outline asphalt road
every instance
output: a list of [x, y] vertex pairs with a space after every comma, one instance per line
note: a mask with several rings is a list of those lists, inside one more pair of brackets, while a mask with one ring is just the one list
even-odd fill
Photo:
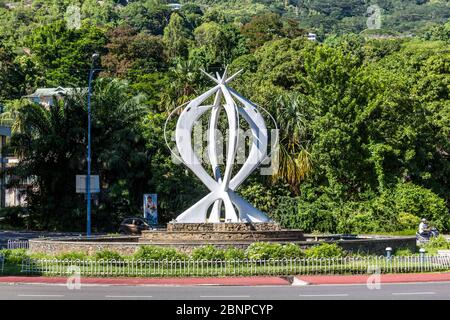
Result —
[[397, 300], [405, 300], [409, 299], [420, 300], [450, 300], [450, 282], [429, 283], [387, 284], [381, 284], [380, 289], [368, 289], [366, 285], [329, 285], [307, 286], [274, 286], [242, 287], [210, 286], [116, 286], [82, 285], [80, 289], [69, 290], [65, 285], [56, 285], [0, 284], [0, 300], [19, 300], [23, 299], [40, 300], [54, 299], [59, 300], [109, 300], [113, 299], [128, 300], [259, 300], [362, 300], [376, 300], [380, 299]]

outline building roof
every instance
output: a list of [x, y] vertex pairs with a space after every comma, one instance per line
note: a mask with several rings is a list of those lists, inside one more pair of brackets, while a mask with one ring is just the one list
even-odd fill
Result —
[[82, 91], [86, 89], [78, 88], [68, 88], [59, 87], [55, 88], [39, 88], [33, 93], [29, 95], [25, 96], [26, 98], [45, 97], [57, 96], [74, 94], [74, 93]]
[[182, 5], [183, 4], [177, 3], [170, 3], [166, 5], [168, 6], [173, 10], [177, 10], [181, 9]]

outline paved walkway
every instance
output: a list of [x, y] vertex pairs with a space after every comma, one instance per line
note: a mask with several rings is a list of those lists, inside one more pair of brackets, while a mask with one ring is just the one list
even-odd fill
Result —
[[[275, 286], [290, 285], [290, 282], [286, 279], [278, 277], [228, 277], [224, 278], [82, 278], [81, 283], [86, 284], [111, 285], [178, 285], [182, 286], [201, 285], [237, 286]], [[32, 283], [55, 284], [66, 284], [68, 278], [62, 277], [26, 277], [8, 276], [6, 277], [0, 277], [0, 283]]]
[[[380, 275], [379, 279], [381, 283], [401, 283], [424, 282], [441, 282], [450, 281], [450, 273], [430, 273], [416, 274], [410, 273], [412, 274], [386, 274]], [[330, 275], [328, 276], [301, 276], [295, 277], [298, 279], [309, 284], [313, 285], [336, 284], [362, 284], [367, 283], [368, 279], [373, 279], [373, 276], [367, 275]]]
[[[185, 286], [205, 285], [228, 286], [287, 286], [292, 285], [290, 281], [281, 277], [233, 277], [211, 278], [82, 278], [81, 282], [84, 284], [101, 285], [129, 285], [127, 286], [152, 285]], [[371, 275], [332, 275], [330, 276], [297, 276], [294, 284], [313, 285], [346, 284], [366, 284]], [[389, 274], [381, 275], [379, 279], [381, 283], [402, 283], [425, 282], [443, 282], [450, 281], [450, 273], [427, 273], [423, 274]], [[68, 278], [64, 277], [43, 277], [11, 276], [0, 277], [0, 283], [17, 283], [50, 284], [66, 284]]]

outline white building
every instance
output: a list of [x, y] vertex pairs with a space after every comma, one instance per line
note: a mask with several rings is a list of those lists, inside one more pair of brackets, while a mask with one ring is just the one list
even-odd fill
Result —
[[[11, 177], [5, 176], [3, 182], [0, 175], [0, 206], [4, 206], [8, 207], [13, 206], [23, 206], [27, 204], [23, 196], [25, 190], [31, 186], [33, 181], [31, 177], [22, 181], [18, 187], [12, 188], [6, 188]], [[54, 103], [65, 96], [70, 95], [87, 89], [58, 87], [56, 88], [39, 88], [33, 93], [24, 97], [35, 103], [39, 104], [47, 108], [56, 104]], [[10, 168], [16, 166], [19, 161], [18, 157], [9, 157], [5, 155], [4, 159], [0, 159], [0, 165], [3, 160], [3, 169]], [[0, 135], [3, 139], [1, 140], [0, 151], [6, 143], [6, 137], [10, 137], [11, 132], [9, 127], [0, 126]]]
[[313, 33], [308, 33], [308, 40], [313, 41], [317, 41], [317, 35]]
[[176, 10], [180, 10], [182, 6], [182, 4], [178, 3], [170, 3], [166, 5], [170, 7], [168, 8], [171, 8], [171, 10], [176, 11]]
[[85, 90], [87, 89], [75, 88], [68, 88], [59, 87], [55, 88], [39, 88], [33, 93], [23, 97], [28, 99], [33, 102], [40, 104], [47, 107], [54, 105], [56, 101], [61, 99], [65, 96], [73, 94], [77, 92], [81, 92], [81, 90]]

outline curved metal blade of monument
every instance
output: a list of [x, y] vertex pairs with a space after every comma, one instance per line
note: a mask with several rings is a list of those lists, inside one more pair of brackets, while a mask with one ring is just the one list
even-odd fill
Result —
[[[243, 97], [232, 89], [228, 85], [242, 70], [228, 77], [226, 67], [222, 77], [218, 74], [214, 77], [203, 70], [200, 70], [216, 84], [216, 85], [188, 103], [178, 118], [175, 134], [176, 146], [182, 162], [203, 182], [211, 192], [174, 220], [181, 223], [221, 223], [222, 205], [225, 210], [224, 221], [229, 222], [249, 222], [254, 223], [273, 222], [268, 216], [254, 207], [234, 192], [236, 188], [254, 171], [267, 156], [268, 132], [264, 119], [255, 104]], [[212, 175], [208, 174], [192, 147], [192, 135], [194, 124], [209, 110], [210, 116], [208, 130], [208, 155], [212, 170]], [[236, 175], [232, 176], [233, 169], [239, 144], [239, 115], [250, 125], [252, 137], [250, 151], [246, 160]], [[217, 135], [218, 120], [221, 110], [224, 109], [228, 120], [228, 148], [226, 154], [226, 161], [223, 174], [219, 165], [216, 145]], [[202, 105], [210, 96], [214, 96], [214, 104]], [[212, 209], [208, 218], [208, 211], [212, 206]]]

